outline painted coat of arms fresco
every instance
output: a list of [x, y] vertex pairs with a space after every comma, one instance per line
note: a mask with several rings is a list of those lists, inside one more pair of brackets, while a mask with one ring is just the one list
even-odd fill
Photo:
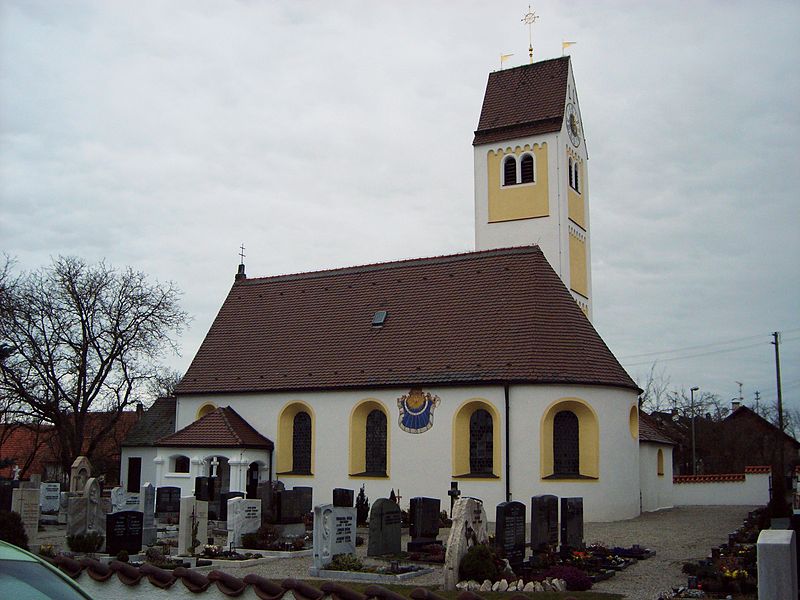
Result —
[[397, 399], [399, 411], [399, 427], [404, 431], [415, 434], [424, 432], [430, 429], [433, 425], [433, 415], [435, 408], [439, 405], [440, 401], [439, 397], [430, 393], [424, 392], [418, 388], [413, 388], [408, 394], [404, 395]]

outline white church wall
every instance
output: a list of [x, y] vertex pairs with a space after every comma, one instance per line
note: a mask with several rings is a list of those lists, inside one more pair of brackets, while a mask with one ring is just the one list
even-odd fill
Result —
[[[448, 510], [450, 503], [447, 494], [451, 481], [456, 481], [463, 495], [482, 499], [490, 509], [506, 499], [505, 442], [505, 402], [503, 386], [423, 388], [441, 399], [434, 412], [432, 429], [414, 435], [400, 429], [397, 399], [408, 392], [407, 388], [313, 392], [187, 396], [178, 398], [177, 428], [182, 428], [194, 420], [199, 409], [208, 402], [233, 408], [263, 435], [278, 444], [279, 415], [286, 404], [299, 401], [308, 405], [312, 412], [313, 439], [312, 476], [281, 475], [277, 473], [277, 454], [272, 478], [283, 480], [287, 487], [310, 486], [314, 488], [313, 503], [330, 502], [332, 488], [343, 487], [358, 490], [363, 483], [370, 501], [389, 495], [390, 490], [400, 491], [404, 509], [412, 496], [440, 497], [443, 510]], [[628, 414], [637, 397], [632, 391], [588, 386], [530, 386], [511, 386], [511, 431], [512, 447], [511, 482], [513, 498], [528, 504], [532, 495], [551, 493], [561, 496], [583, 496], [586, 520], [599, 521], [632, 518], [639, 513], [638, 445], [629, 432]], [[597, 415], [600, 436], [599, 479], [582, 481], [543, 481], [540, 476], [540, 423], [547, 408], [554, 400], [575, 396], [591, 403]], [[500, 451], [495, 466], [496, 478], [453, 478], [454, 417], [462, 404], [477, 399], [488, 403], [495, 412]], [[382, 403], [388, 414], [388, 478], [349, 476], [349, 437], [351, 412], [360, 401], [369, 399]]]
[[[641, 442], [640, 447], [641, 510], [647, 512], [674, 506], [673, 493], [672, 450], [671, 445], [646, 442]], [[662, 454], [661, 469], [659, 469], [658, 453], [660, 449]]]

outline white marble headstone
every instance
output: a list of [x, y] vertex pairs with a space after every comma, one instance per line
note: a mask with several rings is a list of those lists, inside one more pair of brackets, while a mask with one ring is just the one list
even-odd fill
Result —
[[182, 556], [198, 554], [207, 542], [208, 534], [208, 502], [196, 500], [194, 496], [181, 497], [180, 504], [180, 510], [178, 540], [178, 554]]
[[39, 499], [40, 491], [38, 487], [36, 488], [20, 488], [12, 490], [12, 501], [11, 510], [19, 514], [23, 523], [28, 539], [28, 544], [31, 548], [37, 543], [38, 529], [40, 513], [39, 510]]
[[798, 597], [798, 579], [795, 534], [793, 530], [770, 530], [761, 530], [757, 542], [758, 597], [762, 598], [789, 599]]
[[60, 483], [44, 483], [40, 484], [40, 507], [42, 513], [56, 513], [59, 511], [60, 503]]
[[313, 554], [314, 564], [311, 570], [312, 576], [316, 576], [320, 570], [325, 568], [331, 561], [336, 554], [355, 554], [356, 520], [356, 509], [352, 507], [337, 507], [329, 504], [315, 507], [314, 512]]
[[143, 514], [143, 545], [148, 546], [153, 545], [157, 538], [157, 531], [155, 523], [155, 488], [150, 482], [146, 482], [141, 488], [139, 496], [140, 503], [139, 509]]
[[261, 524], [261, 499], [246, 499], [237, 497], [227, 500], [227, 525], [228, 535], [227, 542], [228, 546], [241, 547], [241, 538], [243, 534], [256, 532]]
[[459, 568], [461, 561], [470, 547], [476, 544], [488, 542], [487, 520], [482, 501], [472, 498], [466, 497], [457, 499], [453, 507], [452, 524], [448, 540], [443, 572], [444, 578], [444, 590], [449, 591], [455, 590], [458, 582]]
[[117, 512], [125, 510], [125, 491], [123, 487], [118, 486], [112, 488], [110, 494], [111, 498], [112, 512]]

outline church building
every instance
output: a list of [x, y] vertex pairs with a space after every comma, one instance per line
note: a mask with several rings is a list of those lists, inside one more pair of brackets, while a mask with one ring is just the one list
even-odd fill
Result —
[[287, 486], [311, 486], [314, 503], [330, 502], [333, 487], [364, 488], [371, 500], [389, 495], [438, 497], [447, 506], [447, 492], [454, 481], [464, 495], [480, 498], [490, 506], [511, 499], [526, 503], [535, 495], [582, 496], [587, 521], [631, 519], [640, 513], [639, 389], [593, 328], [587, 154], [570, 59], [563, 57], [490, 73], [474, 143], [476, 252], [263, 278], [248, 277], [242, 264], [229, 293], [175, 394], [174, 417], [171, 433], [124, 448], [122, 478], [180, 487], [185, 495], [193, 493], [195, 477], [214, 473], [223, 479], [223, 489], [251, 492], [259, 481], [280, 480]]

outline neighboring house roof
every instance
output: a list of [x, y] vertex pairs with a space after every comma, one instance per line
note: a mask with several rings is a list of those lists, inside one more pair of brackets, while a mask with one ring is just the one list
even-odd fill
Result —
[[532, 135], [561, 131], [563, 123], [569, 72], [569, 57], [560, 57], [514, 68], [492, 72], [489, 76], [480, 117], [473, 144], [478, 145]]
[[220, 407], [209, 413], [180, 430], [158, 440], [155, 445], [162, 447], [186, 446], [197, 447], [233, 447], [273, 449], [274, 443], [259, 433], [232, 408], [228, 407]]
[[[600, 337], [536, 245], [258, 279], [236, 281], [177, 390], [178, 394], [324, 389], [488, 383], [538, 383], [608, 385], [640, 391]], [[376, 311], [389, 311], [382, 327], [371, 325]]]
[[[743, 422], [747, 422], [750, 426], [754, 425], [765, 431], [770, 430], [777, 433], [779, 431], [777, 426], [765, 419], [747, 406], [741, 405], [727, 415], [722, 422], [729, 426], [737, 426]], [[781, 432], [784, 442], [790, 444], [800, 450], [800, 442], [785, 432]]]
[[645, 412], [639, 411], [639, 438], [640, 442], [649, 442], [673, 445], [677, 445], [677, 442], [670, 437], [667, 433], [662, 430], [659, 423]]
[[176, 398], [172, 397], [163, 397], [157, 399], [130, 430], [122, 443], [122, 446], [153, 446], [157, 440], [174, 432], [175, 426]]

